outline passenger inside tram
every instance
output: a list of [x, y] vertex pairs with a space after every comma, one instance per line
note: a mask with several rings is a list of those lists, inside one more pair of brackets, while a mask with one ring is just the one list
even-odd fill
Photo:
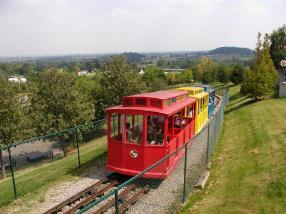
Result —
[[[164, 117], [159, 117], [155, 116], [151, 117], [152, 116], [148, 116], [147, 119], [147, 143], [153, 145], [161, 145], [163, 144], [164, 134], [163, 128], [164, 126]], [[163, 120], [161, 119], [163, 118]]]

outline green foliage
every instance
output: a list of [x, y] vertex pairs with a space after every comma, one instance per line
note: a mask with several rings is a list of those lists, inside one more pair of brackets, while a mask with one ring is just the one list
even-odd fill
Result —
[[202, 57], [198, 65], [197, 66], [196, 76], [196, 80], [201, 81], [208, 84], [216, 81], [217, 72], [216, 68], [216, 64], [211, 59], [206, 57]]
[[270, 45], [269, 41], [269, 37], [266, 33], [263, 44], [262, 45], [261, 39], [261, 35], [259, 32], [258, 36], [258, 40], [256, 49], [256, 53], [255, 64], [253, 70], [247, 69], [245, 72], [244, 79], [242, 87], [242, 92], [257, 100], [258, 98], [263, 96], [272, 91], [275, 87], [278, 75], [276, 71], [269, 53]]
[[0, 91], [0, 122], [1, 120], [0, 127], [0, 146], [3, 145], [11, 144], [13, 143], [21, 137], [23, 125], [23, 117], [24, 117], [19, 100], [16, 95], [15, 91], [13, 88], [13, 84], [7, 81], [7, 80], [0, 76], [0, 86], [1, 84]]
[[177, 76], [177, 74], [173, 72], [170, 72], [166, 74], [166, 80], [168, 85], [173, 85], [178, 83]]
[[183, 71], [178, 73], [177, 75], [178, 83], [185, 83], [189, 82], [190, 83], [192, 81], [193, 77], [193, 72], [191, 68], [190, 68], [188, 69], [187, 69]]
[[144, 73], [142, 76], [142, 78], [146, 84], [150, 91], [154, 91], [162, 89], [166, 84], [165, 78], [166, 79], [164, 72], [162, 69], [154, 66], [149, 66], [144, 69]]
[[244, 69], [243, 65], [240, 64], [236, 64], [233, 68], [232, 73], [231, 71], [230, 79], [233, 83], [237, 85], [242, 83], [243, 81]]
[[281, 68], [280, 61], [286, 59], [286, 47], [285, 49], [286, 41], [286, 25], [283, 25], [283, 26], [273, 31], [273, 33], [271, 35], [271, 42], [270, 51], [271, 57], [273, 61], [275, 66], [277, 69]]
[[147, 88], [146, 87], [140, 76], [134, 67], [127, 63], [127, 59], [123, 56], [113, 56], [106, 64], [106, 71], [103, 72], [102, 78], [100, 82], [101, 87], [94, 91], [94, 99], [97, 117], [104, 117], [106, 107], [107, 107], [121, 103], [122, 96], [127, 96], [133, 94], [139, 93]]
[[42, 134], [53, 131], [57, 131], [78, 124], [92, 120], [94, 116], [94, 108], [91, 101], [85, 94], [81, 93], [78, 87], [75, 76], [63, 71], [51, 70], [47, 70], [39, 75], [39, 78], [34, 89], [31, 101], [31, 117], [37, 133]]
[[230, 77], [231, 71], [230, 67], [228, 67], [222, 64], [220, 64], [217, 68], [217, 80], [222, 83], [228, 83], [230, 81]]

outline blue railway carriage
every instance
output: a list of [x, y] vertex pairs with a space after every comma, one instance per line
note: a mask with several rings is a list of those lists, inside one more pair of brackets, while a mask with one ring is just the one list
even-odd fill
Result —
[[204, 91], [208, 93], [209, 93], [209, 97], [208, 112], [208, 118], [210, 118], [210, 117], [214, 111], [215, 107], [215, 90], [210, 87], [209, 85], [197, 84], [196, 83], [195, 87], [200, 87], [204, 88]]

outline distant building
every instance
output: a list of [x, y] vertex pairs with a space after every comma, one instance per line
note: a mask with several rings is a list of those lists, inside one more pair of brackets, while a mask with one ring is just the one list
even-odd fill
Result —
[[141, 68], [140, 72], [139, 73], [140, 75], [144, 75], [144, 73], [145, 73], [143, 69]]
[[170, 68], [166, 68], [164, 69], [163, 69], [165, 74], [170, 73], [179, 73], [185, 70], [186, 69], [177, 69], [173, 68], [175, 69]]
[[8, 79], [8, 81], [12, 82], [21, 83], [26, 83], [27, 82], [27, 78], [26, 78], [22, 76], [10, 76]]
[[92, 73], [87, 70], [79, 70], [76, 72], [77, 76], [85, 76], [92, 75], [90, 74]]

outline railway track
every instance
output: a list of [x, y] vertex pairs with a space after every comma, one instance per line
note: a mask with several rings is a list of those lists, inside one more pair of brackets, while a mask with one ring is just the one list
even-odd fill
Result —
[[[122, 183], [122, 180], [111, 176], [112, 177], [102, 180], [100, 180], [83, 190], [74, 195], [43, 213], [44, 214], [74, 214], [80, 209], [86, 206], [115, 188], [118, 184]], [[150, 189], [148, 185], [143, 186], [139, 186], [135, 184], [130, 184], [118, 191], [118, 212], [123, 213], [127, 210], [139, 200], [143, 195], [147, 193]], [[96, 206], [88, 213], [98, 214], [102, 214], [112, 209], [109, 213], [115, 213], [115, 201], [114, 197], [110, 197], [105, 200], [101, 202]]]

